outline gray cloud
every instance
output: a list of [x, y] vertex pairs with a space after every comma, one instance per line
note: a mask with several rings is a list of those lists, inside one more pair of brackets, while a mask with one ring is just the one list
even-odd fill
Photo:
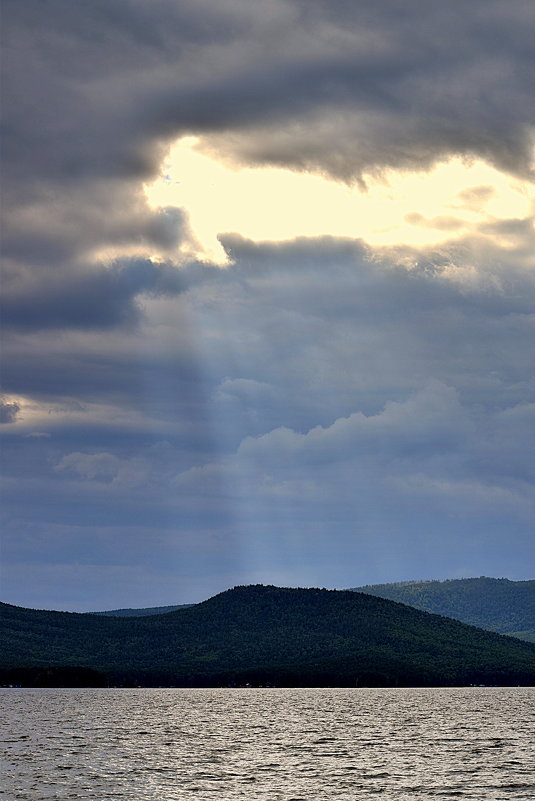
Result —
[[0, 424], [5, 424], [15, 422], [17, 415], [20, 410], [20, 405], [15, 402], [6, 402], [0, 399]]
[[22, 280], [15, 281], [5, 294], [6, 306], [2, 322], [5, 327], [22, 329], [107, 328], [118, 325], [132, 325], [141, 318], [141, 311], [136, 299], [141, 294], [179, 294], [187, 285], [187, 273], [180, 274], [175, 267], [169, 264], [157, 264], [145, 259], [122, 259], [105, 268], [80, 269], [69, 276], [52, 274], [43, 286], [41, 279], [23, 275]]
[[78, 452], [73, 452], [63, 457], [55, 469], [71, 471], [89, 480], [109, 481], [123, 485], [136, 487], [146, 482], [147, 478], [147, 469], [142, 459], [120, 459], [115, 455], [104, 452], [93, 454], [86, 454]]

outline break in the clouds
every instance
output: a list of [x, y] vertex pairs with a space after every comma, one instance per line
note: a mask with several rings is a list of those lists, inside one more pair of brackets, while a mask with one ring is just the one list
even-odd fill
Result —
[[401, 579], [489, 574], [527, 579], [533, 556], [535, 266], [533, 261], [534, 11], [530, 0], [454, 2], [290, 2], [97, 0], [87, 4], [3, 0], [3, 365], [0, 412], [3, 441], [3, 599], [20, 604], [84, 609], [194, 601], [240, 581], [342, 586]]

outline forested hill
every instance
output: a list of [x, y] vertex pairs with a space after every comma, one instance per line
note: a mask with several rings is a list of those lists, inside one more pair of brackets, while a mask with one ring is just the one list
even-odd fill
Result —
[[144, 608], [125, 608], [95, 612], [85, 613], [103, 616], [120, 617], [136, 617], [158, 615], [176, 611], [184, 608], [188, 608], [192, 604], [183, 604], [180, 605]]
[[68, 667], [101, 671], [107, 681], [114, 684], [201, 686], [242, 684], [366, 686], [464, 685], [474, 683], [497, 684], [535, 684], [535, 646], [488, 632], [369, 595], [347, 591], [278, 588], [257, 586], [235, 588], [194, 606], [158, 616], [120, 618], [94, 615], [31, 610], [0, 604], [1, 664], [4, 684], [22, 670], [52, 671]]
[[466, 623], [500, 633], [515, 634], [530, 639], [530, 634], [535, 636], [535, 580], [521, 581], [482, 577], [441, 581], [419, 581], [370, 585], [352, 588], [356, 591], [400, 602], [422, 610], [450, 617]]

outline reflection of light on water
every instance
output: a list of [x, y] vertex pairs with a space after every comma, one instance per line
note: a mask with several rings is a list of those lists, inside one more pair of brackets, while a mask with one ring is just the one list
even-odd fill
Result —
[[3, 690], [3, 787], [10, 798], [122, 799], [140, 801], [182, 801], [186, 798], [220, 801], [290, 799], [396, 797], [423, 801], [432, 797], [461, 796], [482, 801], [494, 801], [498, 798], [530, 798], [533, 786], [531, 756], [530, 688], [358, 688], [236, 689], [207, 689]]
[[440, 243], [465, 235], [485, 223], [530, 216], [530, 198], [526, 183], [502, 173], [481, 161], [466, 162], [459, 158], [452, 158], [427, 171], [408, 173], [387, 169], [381, 178], [368, 178], [366, 191], [316, 174], [295, 172], [280, 168], [231, 165], [202, 150], [202, 140], [194, 137], [183, 137], [172, 147], [160, 177], [144, 189], [151, 207], [179, 206], [187, 211], [192, 229], [205, 257], [224, 263], [226, 256], [217, 238], [219, 233], [234, 232], [257, 241], [280, 241], [302, 236], [323, 235], [363, 239], [372, 246], [404, 245], [422, 247]]

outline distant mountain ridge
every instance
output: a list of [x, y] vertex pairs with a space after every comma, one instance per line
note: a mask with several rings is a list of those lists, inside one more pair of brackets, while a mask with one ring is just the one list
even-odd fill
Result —
[[223, 686], [243, 684], [285, 686], [438, 686], [477, 684], [535, 684], [535, 645], [508, 638], [367, 594], [346, 591], [281, 588], [258, 585], [231, 589], [199, 604], [162, 615], [127, 617], [40, 611], [0, 604], [0, 684], [16, 681], [53, 682], [59, 670], [63, 681], [83, 682], [82, 672], [93, 671], [91, 681], [129, 686]]
[[535, 580], [517, 581], [501, 578], [480, 577], [463, 579], [416, 581], [370, 585], [352, 588], [352, 591], [368, 594], [406, 604], [415, 608], [459, 620], [465, 623], [500, 633], [512, 635], [528, 641], [535, 641]]
[[119, 617], [141, 617], [165, 614], [182, 609], [188, 608], [194, 604], [181, 604], [179, 605], [164, 606], [145, 608], [124, 608], [95, 612], [84, 613], [89, 614], [104, 616]]
[[[349, 589], [405, 604], [421, 610], [452, 618], [471, 625], [522, 639], [529, 642], [535, 642], [535, 580], [517, 581], [501, 578], [480, 577], [461, 579], [409, 581], [361, 586]], [[115, 617], [137, 617], [164, 614], [187, 608], [193, 604], [183, 604], [159, 607], [117, 609], [90, 613]]]

